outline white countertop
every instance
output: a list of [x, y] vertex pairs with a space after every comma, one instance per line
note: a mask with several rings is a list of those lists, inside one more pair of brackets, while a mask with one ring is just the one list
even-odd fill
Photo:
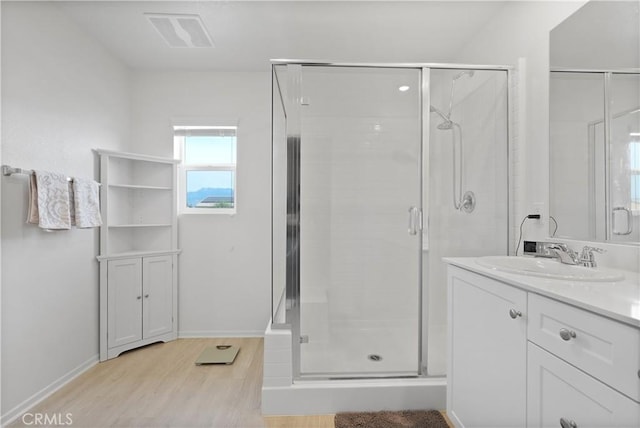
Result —
[[476, 261], [477, 257], [465, 257], [463, 258], [443, 258], [444, 262], [509, 284], [521, 289], [564, 302], [622, 322], [640, 328], [640, 277], [637, 272], [625, 271], [618, 271], [625, 275], [625, 280], [617, 282], [592, 282], [570, 281], [509, 273], [479, 265]]

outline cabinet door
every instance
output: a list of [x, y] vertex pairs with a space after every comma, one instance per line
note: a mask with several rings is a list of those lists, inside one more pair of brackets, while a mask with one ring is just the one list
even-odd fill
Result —
[[108, 347], [111, 348], [127, 344], [142, 339], [142, 263], [141, 258], [132, 258], [134, 259], [112, 260], [108, 261], [108, 271], [107, 275], [108, 289], [108, 307], [107, 311], [108, 323]]
[[561, 427], [561, 418], [566, 426], [579, 428], [598, 427], [633, 428], [640, 426], [640, 405], [623, 395], [532, 343], [528, 344], [528, 428], [536, 428]]
[[173, 327], [173, 275], [172, 256], [143, 257], [143, 260], [143, 324], [143, 337], [147, 338], [171, 332]]
[[457, 426], [474, 427], [524, 427], [526, 422], [526, 319], [526, 292], [497, 281], [450, 266], [449, 285], [449, 361], [447, 403], [447, 410], [451, 419]]

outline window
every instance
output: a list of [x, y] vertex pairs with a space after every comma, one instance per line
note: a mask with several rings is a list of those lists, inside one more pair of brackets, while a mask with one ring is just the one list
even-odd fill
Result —
[[236, 176], [237, 126], [175, 126], [174, 131], [174, 143], [181, 160], [180, 169], [180, 193], [179, 200], [181, 213], [223, 213], [232, 214], [236, 212]]

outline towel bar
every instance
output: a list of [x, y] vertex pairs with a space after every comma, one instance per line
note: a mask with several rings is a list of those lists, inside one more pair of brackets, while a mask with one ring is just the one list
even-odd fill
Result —
[[[5, 176], [10, 176], [14, 174], [24, 174], [29, 175], [34, 173], [34, 171], [32, 170], [24, 169], [16, 167], [12, 167], [8, 165], [2, 165], [2, 175]], [[66, 177], [67, 181], [72, 182], [74, 178], [68, 177]]]

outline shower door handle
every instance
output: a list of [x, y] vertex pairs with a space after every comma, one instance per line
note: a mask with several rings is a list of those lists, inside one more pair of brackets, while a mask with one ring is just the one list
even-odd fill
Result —
[[408, 231], [409, 235], [417, 235], [418, 230], [422, 230], [422, 218], [420, 210], [417, 207], [413, 206], [408, 209], [409, 216], [408, 225]]
[[[633, 229], [633, 216], [631, 210], [623, 206], [613, 207], [612, 214], [612, 233], [615, 235], [628, 235], [632, 233]], [[624, 232], [617, 231], [616, 222], [616, 212], [622, 211], [626, 213], [627, 226]]]

